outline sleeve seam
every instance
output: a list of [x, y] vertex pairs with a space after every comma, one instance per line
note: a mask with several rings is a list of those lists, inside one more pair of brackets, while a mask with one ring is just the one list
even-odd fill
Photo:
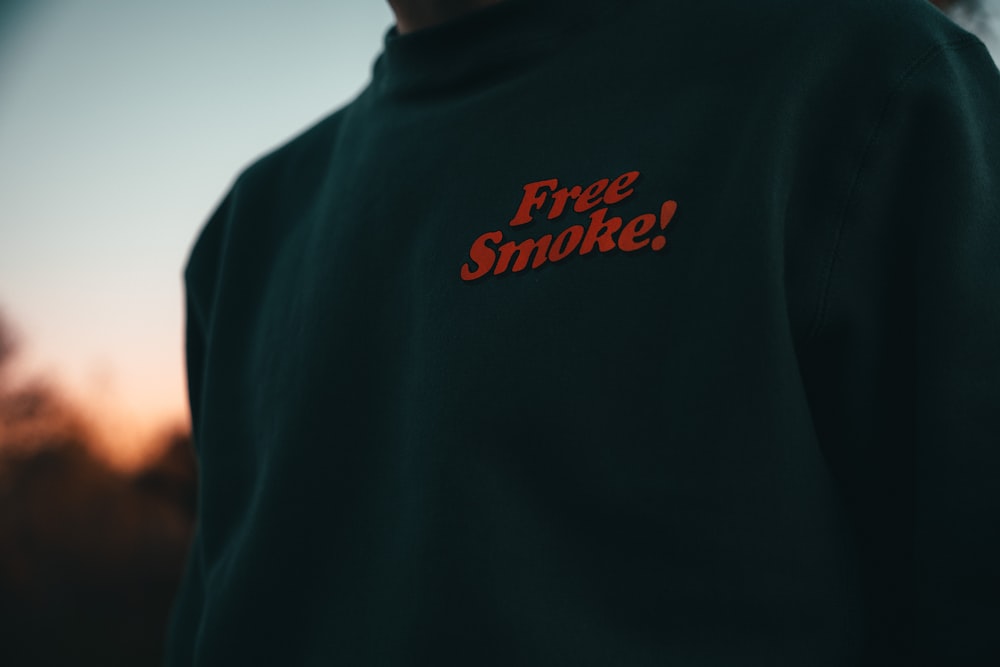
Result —
[[805, 338], [811, 340], [819, 336], [826, 324], [829, 300], [834, 271], [841, 248], [841, 242], [849, 211], [854, 203], [858, 192], [874, 146], [883, 130], [888, 111], [906, 86], [918, 73], [921, 68], [943, 53], [982, 43], [974, 34], [959, 39], [935, 45], [924, 52], [906, 69], [895, 85], [891, 88], [879, 113], [874, 127], [869, 136], [861, 155], [860, 161], [852, 179], [836, 225], [833, 244], [822, 272], [820, 295], [813, 322]]

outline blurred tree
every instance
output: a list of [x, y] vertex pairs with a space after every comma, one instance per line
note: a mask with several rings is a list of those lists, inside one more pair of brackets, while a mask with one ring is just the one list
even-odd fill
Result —
[[10, 326], [6, 320], [4, 312], [0, 309], [0, 392], [3, 391], [4, 372], [13, 356], [16, 346], [13, 333]]
[[137, 488], [174, 506], [193, 522], [195, 515], [197, 478], [196, 459], [190, 432], [186, 430], [173, 430], [165, 435], [163, 448], [159, 456], [152, 460], [150, 464], [136, 474], [134, 481]]
[[167, 615], [177, 588], [193, 526], [194, 473], [186, 468], [185, 439], [178, 433], [162, 456], [134, 478], [116, 471], [91, 455], [85, 442], [71, 438], [52, 440], [37, 448], [8, 450], [0, 462], [0, 625], [5, 641], [0, 642], [0, 665], [136, 665], [160, 665]]
[[[0, 666], [102, 665], [160, 666], [167, 615], [178, 585], [193, 526], [196, 474], [190, 435], [182, 429], [171, 429], [164, 437], [160, 456], [133, 476], [120, 473], [92, 455], [92, 437], [75, 407], [63, 398], [52, 383], [35, 379], [14, 386], [0, 378], [0, 638]], [[16, 347], [10, 324], [0, 312], [0, 375], [8, 368]]]

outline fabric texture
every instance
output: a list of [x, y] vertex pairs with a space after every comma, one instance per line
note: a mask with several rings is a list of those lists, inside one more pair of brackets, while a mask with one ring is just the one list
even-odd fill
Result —
[[200, 486], [196, 533], [169, 627], [166, 665], [484, 665], [842, 667], [1000, 664], [1000, 173], [1000, 74], [981, 42], [922, 0], [712, 2], [508, 0], [431, 28], [403, 35], [389, 29], [368, 85], [353, 101], [242, 169], [202, 228], [184, 267], [189, 394]]

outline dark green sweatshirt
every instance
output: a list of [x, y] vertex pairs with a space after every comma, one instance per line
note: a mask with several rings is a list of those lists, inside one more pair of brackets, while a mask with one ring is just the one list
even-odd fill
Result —
[[389, 29], [368, 86], [354, 100], [243, 169], [202, 229], [185, 266], [189, 393], [201, 483], [197, 529], [169, 628], [167, 665], [737, 667], [971, 666], [1000, 663], [1000, 76], [983, 45], [923, 0], [722, 0], [510, 0], [405, 36]]

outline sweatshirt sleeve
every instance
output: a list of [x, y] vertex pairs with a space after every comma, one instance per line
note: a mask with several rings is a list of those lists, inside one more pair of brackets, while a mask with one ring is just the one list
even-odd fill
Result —
[[[188, 257], [183, 273], [185, 326], [184, 342], [188, 395], [192, 429], [192, 441], [200, 462], [202, 447], [201, 417], [203, 379], [212, 306], [219, 273], [224, 232], [231, 212], [233, 195], [231, 191], [217, 206], [202, 229]], [[192, 664], [195, 645], [205, 599], [205, 570], [202, 546], [201, 468], [199, 464], [198, 485], [199, 497], [193, 534], [180, 584], [172, 606], [166, 635], [164, 667], [179, 667]]]
[[827, 264], [825, 290], [817, 319], [800, 358], [819, 443], [845, 499], [861, 559], [866, 665], [1000, 665], [1000, 323], [1000, 74], [982, 43], [971, 36], [927, 51], [899, 78], [874, 126]]

